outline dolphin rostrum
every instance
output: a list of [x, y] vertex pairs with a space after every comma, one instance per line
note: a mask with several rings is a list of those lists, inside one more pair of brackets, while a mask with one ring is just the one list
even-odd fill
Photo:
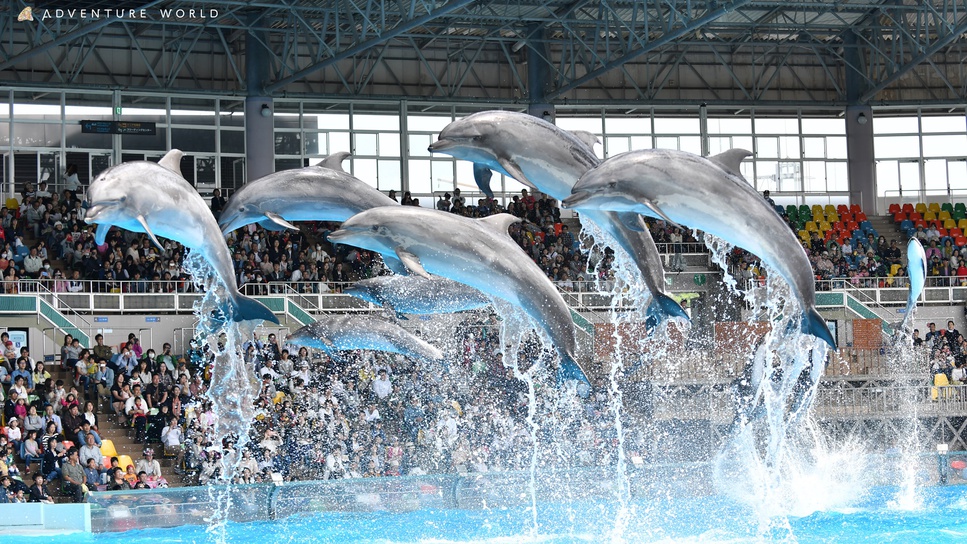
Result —
[[521, 308], [546, 333], [562, 358], [562, 369], [565, 376], [587, 381], [586, 375], [575, 360], [576, 340], [569, 308], [551, 281], [509, 236], [507, 228], [521, 219], [508, 214], [500, 214], [480, 219], [472, 219], [432, 209], [402, 206], [375, 208], [359, 213], [343, 223], [340, 229], [329, 235], [330, 240], [397, 257], [412, 273], [425, 277], [436, 274], [469, 286]]
[[436, 361], [442, 360], [443, 356], [440, 350], [414, 335], [399, 325], [372, 316], [350, 315], [333, 316], [327, 315], [321, 317], [315, 322], [298, 329], [287, 336], [286, 341], [295, 345], [322, 350], [332, 356], [337, 356], [339, 351], [362, 349], [398, 353], [408, 357]]
[[[504, 111], [486, 111], [473, 114], [450, 124], [442, 130], [437, 141], [430, 145], [429, 150], [446, 154], [490, 168], [559, 200], [570, 196], [572, 187], [583, 174], [601, 162], [592, 151], [598, 137], [588, 132], [568, 132], [540, 118], [521, 113]], [[640, 217], [629, 213], [626, 217], [607, 211], [581, 210], [582, 216], [602, 229], [629, 255], [639, 270], [645, 284], [654, 299], [649, 308], [649, 315], [672, 316], [688, 319], [688, 315], [680, 305], [666, 293], [662, 262], [655, 243]]]
[[291, 222], [296, 221], [343, 221], [363, 210], [379, 206], [398, 206], [396, 202], [361, 180], [338, 169], [343, 157], [339, 153], [331, 155], [322, 165], [276, 172], [245, 184], [232, 195], [223, 210], [218, 224], [224, 234], [252, 223], [259, 223], [270, 230], [297, 229]]
[[202, 255], [211, 265], [230, 298], [233, 320], [263, 319], [278, 324], [278, 320], [270, 310], [256, 300], [244, 296], [238, 292], [231, 255], [212, 213], [200, 195], [182, 176], [180, 170], [181, 151], [172, 148], [158, 163], [143, 161], [133, 161], [114, 166], [102, 172], [90, 185], [88, 196], [91, 203], [83, 220], [89, 224], [98, 223], [95, 239], [98, 244], [103, 244], [108, 230], [113, 225], [132, 231], [147, 234], [155, 245], [164, 250], [157, 237], [162, 236], [179, 242]]
[[802, 330], [823, 340], [835, 350], [836, 342], [815, 306], [815, 281], [808, 258], [800, 242], [771, 206], [743, 179], [739, 171], [741, 161], [751, 153], [744, 150], [733, 149], [722, 154], [707, 158], [685, 152], [670, 150], [638, 150], [611, 157], [584, 175], [573, 188], [573, 194], [562, 201], [563, 205], [580, 210], [607, 210], [617, 212], [633, 212], [696, 228], [752, 252], [775, 270], [789, 285], [803, 315]]
[[342, 292], [360, 299], [389, 308], [400, 317], [404, 314], [428, 314], [451, 313], [488, 306], [491, 302], [487, 296], [478, 290], [460, 283], [441, 277], [426, 278], [414, 275], [405, 276], [397, 275], [371, 277], [357, 282]]

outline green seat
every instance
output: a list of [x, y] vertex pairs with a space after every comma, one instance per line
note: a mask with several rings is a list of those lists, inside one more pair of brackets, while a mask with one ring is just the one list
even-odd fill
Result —
[[786, 214], [791, 217], [795, 215], [796, 216], [798, 217], [798, 208], [794, 205], [791, 204], [786, 206]]
[[955, 209], [952, 215], [952, 218], [958, 222], [966, 217], [967, 217], [967, 213], [963, 210]]
[[967, 214], [967, 204], [966, 206], [963, 202], [959, 202], [954, 205], [954, 210], [957, 211]]
[[941, 207], [941, 211], [946, 211], [952, 215], [954, 210], [952, 204], [948, 202], [949, 203], [943, 203]]
[[804, 219], [807, 218], [812, 219], [812, 213], [809, 206], [804, 204], [799, 206], [798, 211], [799, 209], [799, 216]]

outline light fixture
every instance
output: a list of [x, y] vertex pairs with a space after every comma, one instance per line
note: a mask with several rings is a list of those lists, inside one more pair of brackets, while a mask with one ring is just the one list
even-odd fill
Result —
[[864, 112], [860, 112], [858, 115], [856, 120], [858, 124], [863, 125], [867, 124], [868, 120]]
[[266, 104], [262, 104], [260, 112], [263, 117], [269, 117], [272, 115], [272, 111], [270, 107]]

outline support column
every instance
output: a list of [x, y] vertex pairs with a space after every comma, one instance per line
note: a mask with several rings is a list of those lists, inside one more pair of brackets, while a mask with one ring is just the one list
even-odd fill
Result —
[[545, 100], [548, 88], [548, 82], [549, 68], [547, 64], [547, 54], [543, 28], [538, 25], [530, 25], [527, 30], [527, 56], [528, 114], [541, 118], [551, 123], [555, 123], [555, 108]]
[[[272, 98], [264, 95], [264, 86], [268, 76], [269, 61], [263, 44], [265, 40], [264, 33], [250, 30], [246, 38], [246, 82], [247, 96], [245, 102], [246, 172], [247, 182], [274, 173], [274, 106]], [[256, 18], [253, 14], [249, 19], [249, 23], [254, 23]]]
[[846, 92], [849, 105], [845, 111], [847, 144], [849, 201], [852, 204], [859, 204], [865, 213], [878, 213], [876, 206], [877, 189], [875, 184], [872, 108], [858, 102], [868, 86], [865, 76], [859, 72], [862, 66], [856, 33], [848, 32], [844, 40], [844, 56], [847, 62], [845, 74]]
[[876, 207], [876, 188], [874, 166], [873, 125], [872, 110], [870, 106], [856, 105], [846, 107], [846, 125], [848, 168], [850, 203], [858, 203], [866, 213], [879, 213]]

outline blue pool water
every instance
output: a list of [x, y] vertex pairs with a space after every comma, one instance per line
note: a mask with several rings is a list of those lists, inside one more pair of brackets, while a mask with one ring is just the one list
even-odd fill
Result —
[[[753, 511], [725, 499], [706, 497], [632, 502], [628, 528], [618, 540], [633, 543], [658, 542], [699, 542], [722, 543], [778, 541], [809, 543], [906, 543], [910, 542], [951, 543], [967, 542], [967, 485], [921, 489], [923, 507], [911, 512], [889, 507], [898, 492], [895, 488], [875, 488], [850, 508], [814, 513], [805, 517], [779, 518], [761, 528]], [[586, 502], [538, 506], [539, 531], [534, 537], [531, 513], [520, 509], [459, 510], [424, 510], [402, 513], [377, 512], [363, 513], [322, 513], [298, 516], [273, 522], [228, 523], [224, 537], [226, 542], [294, 543], [299, 542], [345, 543], [508, 543], [526, 542], [559, 543], [612, 541], [617, 506], [604, 502]], [[156, 529], [78, 536], [0, 537], [0, 542], [105, 543], [135, 543], [216, 542], [219, 538], [202, 526], [186, 526], [170, 529]]]

